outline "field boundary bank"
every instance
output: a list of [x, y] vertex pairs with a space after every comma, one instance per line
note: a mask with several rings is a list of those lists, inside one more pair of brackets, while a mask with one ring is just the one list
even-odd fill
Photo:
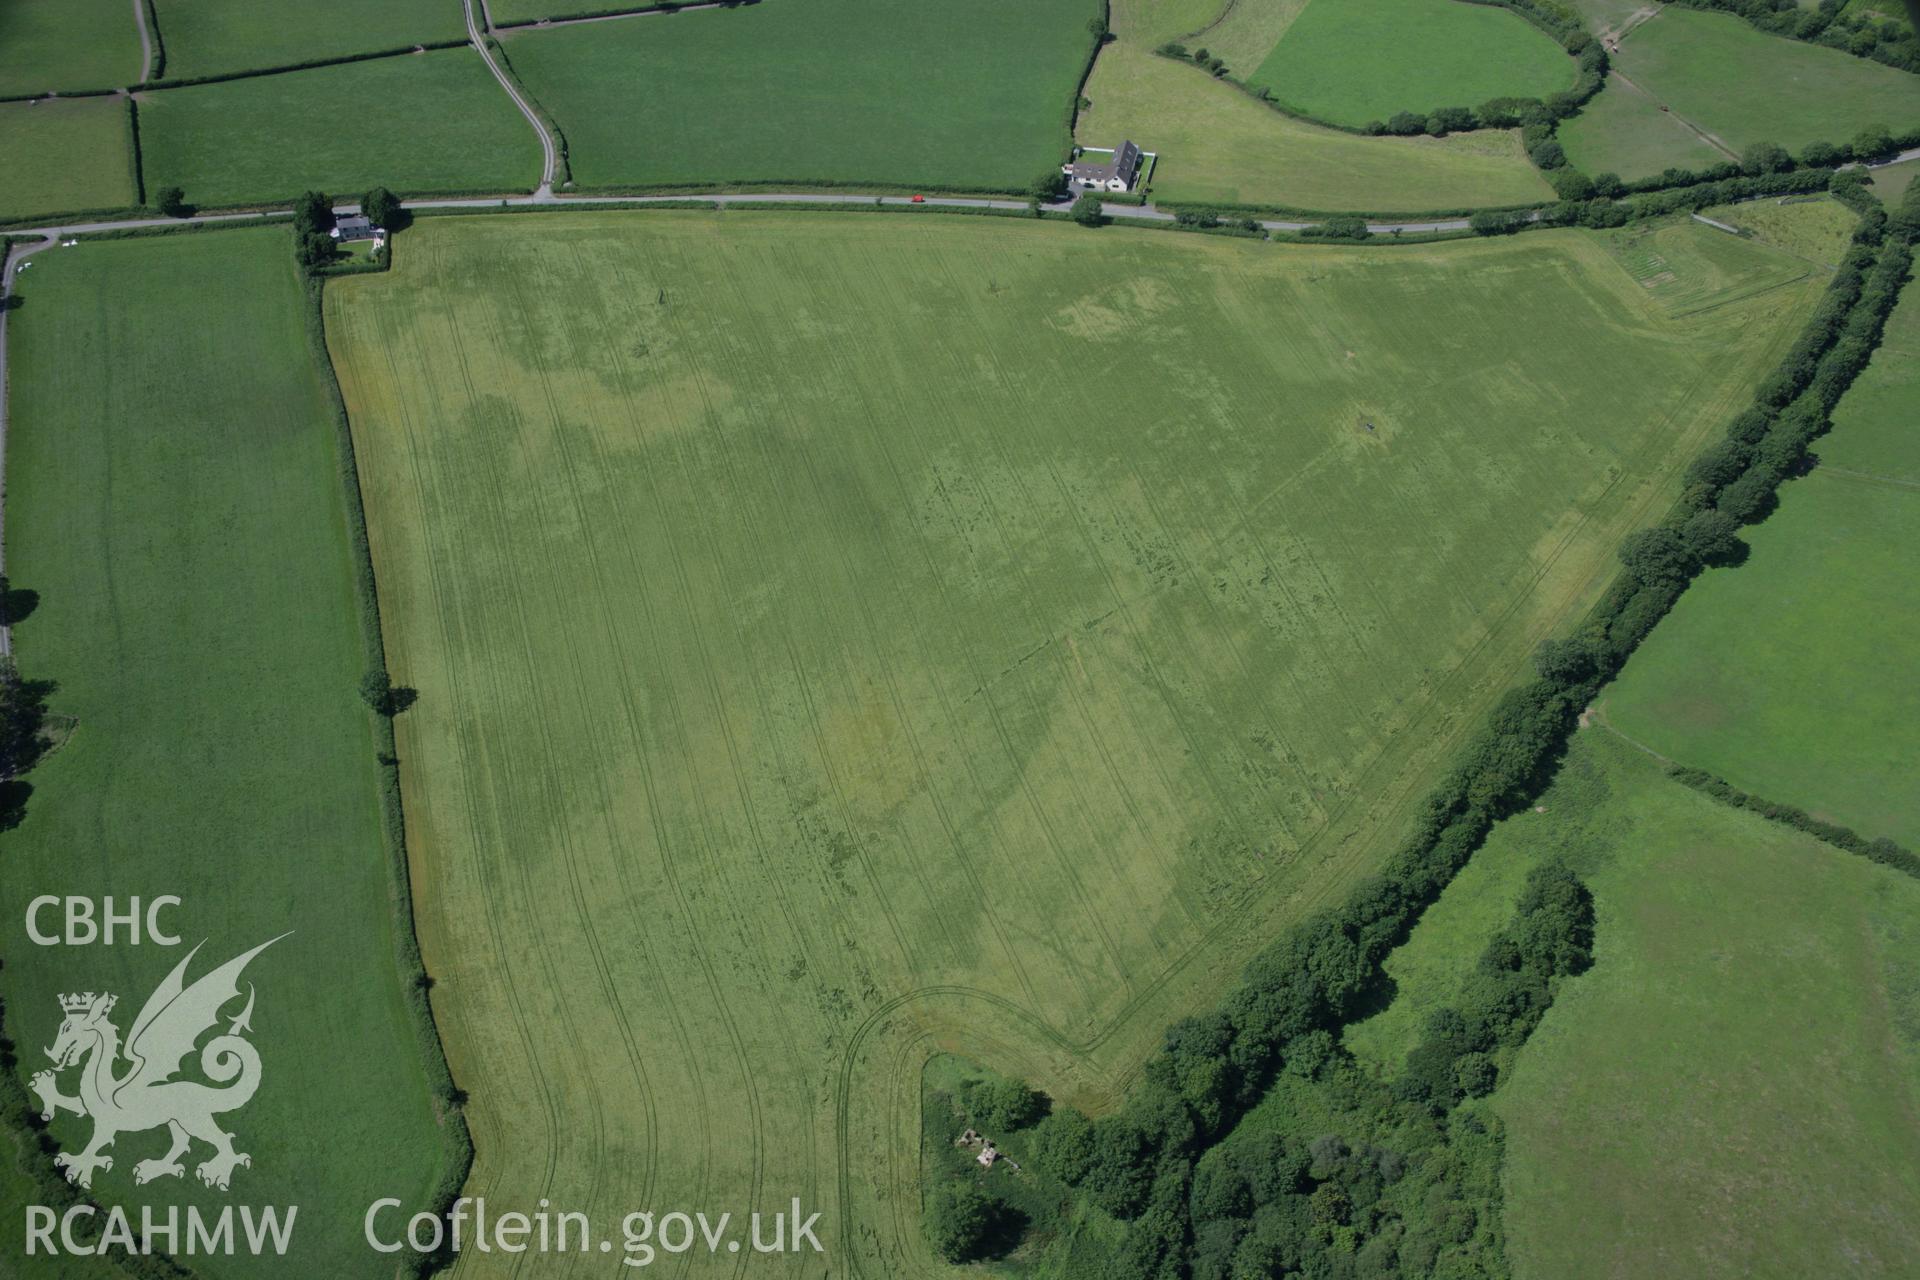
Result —
[[1753, 813], [1767, 820], [1814, 837], [1835, 848], [1920, 880], [1920, 855], [1889, 837], [1868, 838], [1842, 824], [1827, 822], [1794, 805], [1768, 800], [1736, 787], [1709, 771], [1670, 761], [1665, 776], [1728, 807]]
[[537, 19], [523, 19], [505, 23], [493, 22], [489, 8], [485, 14], [487, 29], [491, 31], [517, 33], [523, 31], [587, 23], [657, 15], [667, 16], [683, 12], [722, 9], [735, 9], [756, 6], [765, 0], [655, 0], [657, 2], [630, 7], [601, 10], [573, 10]]
[[[334, 56], [269, 67], [244, 69], [193, 77], [147, 79], [116, 87], [0, 95], [0, 103], [41, 101], [165, 91], [305, 71], [369, 61], [374, 61], [465, 47], [469, 41], [457, 39], [394, 47], [373, 51]], [[155, 58], [164, 58], [164, 53], [157, 53]]]
[[[379, 804], [390, 884], [396, 964], [422, 1062], [440, 1114], [434, 1117], [444, 1132], [448, 1167], [429, 1194], [427, 1210], [444, 1219], [459, 1195], [475, 1161], [474, 1141], [463, 1112], [464, 1097], [453, 1078], [429, 993], [432, 983], [419, 946], [410, 875], [398, 757], [392, 715], [368, 711], [374, 722], [376, 760], [380, 773]], [[305, 323], [310, 352], [333, 418], [336, 457], [348, 531], [359, 623], [367, 672], [387, 673], [383, 628], [351, 423], [326, 340], [324, 304], [325, 278], [309, 275], [303, 280]], [[437, 1269], [430, 1256], [414, 1253], [403, 1264], [422, 1277]]]

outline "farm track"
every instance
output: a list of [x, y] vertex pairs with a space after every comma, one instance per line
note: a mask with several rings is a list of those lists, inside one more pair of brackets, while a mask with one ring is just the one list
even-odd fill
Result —
[[[463, 11], [471, 45], [484, 61], [493, 77], [510, 98], [539, 138], [543, 156], [542, 177], [530, 202], [543, 203], [554, 199], [552, 185], [557, 171], [557, 150], [552, 134], [514, 80], [497, 62], [487, 37], [491, 32], [491, 19], [485, 8], [485, 0], [463, 0]], [[481, 15], [476, 18], [476, 5]]]
[[142, 49], [142, 61], [139, 77], [134, 83], [138, 85], [145, 84], [151, 76], [153, 59], [152, 41], [147, 21], [146, 0], [130, 0], [133, 6], [136, 26], [139, 33]]

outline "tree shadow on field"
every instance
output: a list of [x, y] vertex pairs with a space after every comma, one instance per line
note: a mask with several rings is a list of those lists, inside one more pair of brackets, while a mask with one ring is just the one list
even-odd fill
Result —
[[13, 625], [25, 621], [37, 608], [40, 599], [36, 591], [26, 588], [13, 588], [4, 575], [0, 575], [0, 625]]

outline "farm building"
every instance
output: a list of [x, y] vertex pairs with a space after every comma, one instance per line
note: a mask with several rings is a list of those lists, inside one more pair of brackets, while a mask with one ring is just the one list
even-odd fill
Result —
[[1084, 186], [1118, 193], [1130, 190], [1139, 176], [1143, 157], [1140, 148], [1130, 140], [1125, 140], [1112, 153], [1109, 161], [1101, 164], [1070, 162], [1062, 168], [1071, 181]]
[[365, 217], [358, 214], [337, 219], [332, 236], [343, 243], [361, 240], [378, 239], [382, 237], [382, 229], [377, 227]]

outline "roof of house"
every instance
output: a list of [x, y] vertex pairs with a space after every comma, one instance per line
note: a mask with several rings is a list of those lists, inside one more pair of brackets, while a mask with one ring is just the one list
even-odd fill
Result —
[[336, 219], [336, 229], [341, 239], [372, 238], [378, 234], [378, 230], [365, 216], [355, 215]]
[[1074, 163], [1066, 167], [1071, 178], [1084, 182], [1104, 184], [1118, 178], [1127, 186], [1131, 186], [1141, 167], [1143, 156], [1141, 149], [1130, 140], [1125, 140], [1112, 153], [1108, 162], [1100, 164]]

